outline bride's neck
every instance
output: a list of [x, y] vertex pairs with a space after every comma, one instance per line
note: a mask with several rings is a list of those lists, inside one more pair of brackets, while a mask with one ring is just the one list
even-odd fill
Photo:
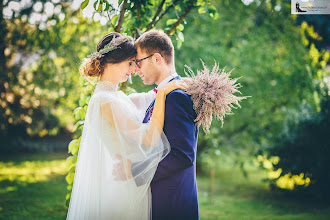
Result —
[[100, 79], [100, 81], [108, 81], [112, 83], [113, 84], [118, 84], [120, 83], [116, 81], [110, 73], [110, 71], [109, 73], [106, 69], [101, 76]]

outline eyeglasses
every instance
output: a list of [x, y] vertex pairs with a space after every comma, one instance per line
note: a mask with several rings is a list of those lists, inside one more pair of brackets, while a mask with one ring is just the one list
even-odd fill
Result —
[[147, 59], [153, 56], [155, 54], [152, 54], [148, 56], [137, 60], [134, 60], [135, 63], [138, 68], [141, 68], [140, 64], [141, 62], [142, 61]]
[[[135, 63], [138, 68], [141, 68], [140, 64], [142, 61], [147, 59], [153, 56], [153, 55], [156, 53], [152, 54], [146, 57], [136, 60], [134, 60]], [[162, 56], [161, 53], [160, 55]]]

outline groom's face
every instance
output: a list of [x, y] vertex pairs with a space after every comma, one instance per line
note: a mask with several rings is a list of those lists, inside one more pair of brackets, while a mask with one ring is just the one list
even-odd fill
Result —
[[[143, 59], [142, 61], [138, 62], [136, 68], [136, 73], [139, 74], [145, 85], [151, 85], [156, 83], [154, 82], [157, 82], [159, 76], [157, 67], [154, 62], [153, 59], [154, 57], [149, 54], [145, 53], [147, 52], [142, 51], [140, 47], [137, 47], [137, 52], [136, 59], [137, 61], [142, 59]], [[148, 58], [145, 57], [151, 56]], [[147, 59], [144, 59], [142, 58], [146, 58]]]

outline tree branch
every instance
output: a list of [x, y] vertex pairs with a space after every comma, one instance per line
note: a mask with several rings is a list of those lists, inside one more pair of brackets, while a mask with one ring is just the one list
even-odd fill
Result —
[[147, 30], [150, 30], [155, 22], [156, 22], [156, 20], [161, 11], [163, 6], [165, 2], [165, 0], [162, 0], [162, 1], [158, 7], [157, 11], [156, 11], [155, 15], [152, 20], [150, 24], [148, 25]]
[[175, 6], [175, 3], [179, 1], [180, 0], [175, 0], [161, 15], [159, 17], [153, 24], [153, 25], [150, 26], [150, 29], [148, 25], [148, 29], [146, 30], [149, 30], [158, 23], [159, 19], [160, 21], [164, 15], [168, 13], [169, 10]]
[[182, 21], [191, 10], [194, 6], [194, 4], [192, 1], [188, 6], [184, 12], [178, 20], [167, 33], [167, 35], [171, 35], [171, 34]]
[[[141, 4], [138, 3], [137, 13], [138, 17], [137, 18], [139, 22], [141, 19]], [[138, 28], [139, 30], [141, 25], [140, 23], [139, 26], [136, 28], [135, 33], [135, 38], [137, 39], [139, 36]]]
[[138, 20], [141, 20], [141, 4], [138, 4]]
[[124, 0], [123, 5], [120, 12], [118, 25], [117, 26], [115, 30], [116, 32], [120, 32], [121, 27], [124, 19], [124, 16], [127, 5], [128, 0]]

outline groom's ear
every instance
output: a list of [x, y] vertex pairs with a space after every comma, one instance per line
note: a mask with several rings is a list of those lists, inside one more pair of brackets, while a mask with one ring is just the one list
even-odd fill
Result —
[[154, 55], [157, 63], [161, 63], [162, 59], [162, 55], [158, 53], [155, 53]]

